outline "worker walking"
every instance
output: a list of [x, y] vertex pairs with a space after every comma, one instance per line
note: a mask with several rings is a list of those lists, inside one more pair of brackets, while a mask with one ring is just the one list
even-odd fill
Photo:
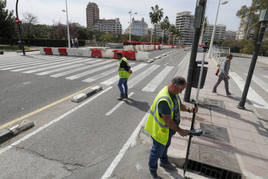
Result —
[[182, 77], [175, 77], [168, 86], [165, 86], [158, 94], [154, 100], [149, 113], [145, 127], [145, 130], [151, 135], [153, 142], [149, 158], [149, 162], [148, 162], [150, 174], [151, 174], [152, 178], [161, 178], [157, 174], [157, 165], [159, 157], [160, 159], [160, 166], [166, 169], [170, 170], [174, 170], [175, 168], [168, 160], [167, 152], [170, 145], [172, 136], [177, 132], [182, 136], [188, 135], [188, 131], [183, 129], [179, 127], [180, 121], [180, 111], [197, 112], [197, 109], [194, 107], [190, 107], [183, 104], [180, 99], [179, 94], [185, 89], [186, 85], [186, 80]]
[[121, 100], [125, 98], [128, 98], [128, 87], [127, 82], [129, 77], [132, 72], [132, 71], [127, 59], [124, 57], [123, 56], [121, 52], [117, 52], [116, 54], [118, 59], [120, 59], [120, 64], [119, 62], [118, 68], [119, 80], [118, 85], [120, 92], [120, 98], [119, 96], [118, 100]]

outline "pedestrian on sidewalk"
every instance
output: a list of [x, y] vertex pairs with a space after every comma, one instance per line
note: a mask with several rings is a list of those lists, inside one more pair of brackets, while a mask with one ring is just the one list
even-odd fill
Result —
[[127, 82], [129, 77], [132, 72], [132, 71], [127, 59], [125, 58], [121, 52], [117, 52], [116, 54], [118, 59], [120, 59], [120, 61], [118, 67], [119, 80], [118, 85], [120, 92], [120, 98], [119, 96], [118, 100], [121, 100], [125, 98], [128, 98], [128, 86]]
[[151, 135], [153, 142], [149, 158], [149, 163], [148, 161], [149, 169], [150, 173], [153, 178], [161, 178], [157, 174], [157, 166], [158, 160], [160, 157], [160, 166], [169, 170], [174, 170], [175, 168], [168, 160], [167, 152], [170, 145], [172, 136], [177, 132], [182, 136], [188, 136], [188, 131], [183, 129], [179, 127], [180, 121], [180, 111], [194, 112], [193, 111], [197, 112], [197, 108], [184, 105], [181, 101], [179, 95], [186, 87], [186, 80], [182, 77], [175, 77], [168, 86], [165, 86], [158, 94], [154, 100], [149, 113], [145, 127], [145, 130]]
[[225, 61], [221, 63], [219, 70], [218, 79], [216, 83], [213, 88], [212, 92], [215, 93], [217, 93], [217, 88], [219, 84], [220, 84], [222, 80], [224, 80], [225, 86], [226, 95], [228, 96], [232, 94], [230, 93], [229, 89], [229, 85], [228, 80], [230, 79], [229, 74], [229, 72], [231, 61], [233, 57], [234, 56], [230, 54], [230, 55], [227, 56]]

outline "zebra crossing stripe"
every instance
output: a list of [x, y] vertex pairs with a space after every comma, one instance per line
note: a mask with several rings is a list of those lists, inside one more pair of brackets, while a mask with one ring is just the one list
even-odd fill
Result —
[[151, 79], [151, 82], [146, 85], [142, 90], [143, 91], [150, 92], [154, 92], [156, 89], [166, 77], [174, 67], [170, 66], [165, 67], [156, 77], [155, 75], [155, 79], [154, 77], [152, 81]]
[[[268, 93], [268, 87], [267, 83], [266, 83], [261, 79], [258, 77], [254, 75], [253, 76], [253, 81], [266, 92]], [[247, 75], [245, 72], [244, 74], [247, 76]]]
[[[67, 62], [71, 60], [66, 61], [68, 60], [61, 60], [45, 61], [36, 61], [36, 60], [32, 62], [24, 61], [26, 62], [22, 62], [18, 65], [19, 64], [14, 64], [10, 66], [7, 66], [9, 67], [1, 70], [11, 70], [13, 71], [12, 72], [24, 71], [23, 70], [34, 68], [34, 66], [41, 65], [48, 65], [54, 63], [58, 63]], [[25, 69], [22, 67], [28, 67]], [[24, 69], [19, 69], [17, 68], [22, 68], [21, 67]], [[11, 69], [15, 69], [17, 70], [13, 70]], [[72, 60], [73, 62], [73, 59]]]
[[41, 76], [43, 75], [46, 75], [57, 72], [69, 69], [82, 66], [85, 64], [74, 64], [76, 65], [66, 66], [68, 67], [59, 68], [52, 70], [39, 73], [35, 74]]
[[[118, 73], [117, 75], [109, 79], [102, 82], [101, 83], [101, 84], [106, 85], [110, 85], [114, 83], [119, 80], [119, 78]], [[134, 72], [148, 65], [144, 63], [143, 63], [141, 64], [140, 64], [132, 68], [133, 73]]]
[[104, 77], [111, 74], [118, 71], [116, 70], [118, 69], [111, 69], [113, 70], [106, 71], [100, 74], [98, 74], [89, 78], [88, 78], [82, 81], [85, 82], [89, 83]]
[[[84, 80], [82, 81], [85, 82], [89, 83], [102, 78], [111, 74], [115, 72], [117, 72], [118, 69], [112, 69], [104, 72], [91, 77]], [[131, 66], [136, 63], [130, 63]]]
[[[247, 97], [252, 103], [256, 108], [261, 108], [268, 109], [268, 103], [260, 96], [258, 94], [255, 90], [250, 87], [248, 93]], [[241, 91], [243, 91], [245, 83], [245, 82], [238, 74], [234, 72], [231, 72], [229, 73], [232, 78], [238, 86], [239, 87]]]
[[129, 81], [129, 88], [132, 88], [134, 86], [150, 74], [155, 70], [161, 66], [159, 65], [152, 65], [152, 66], [136, 76], [132, 79]]
[[73, 64], [80, 63], [87, 61], [87, 60], [84, 59], [84, 60], [75, 61], [75, 62], [64, 63], [60, 62], [43, 66], [43, 65], [40, 67], [44, 67], [43, 68], [39, 68], [40, 66], [39, 66], [29, 68], [34, 70], [31, 70], [23, 72], [24, 73], [33, 73], [42, 71], [56, 68], [65, 66]]
[[116, 65], [117, 65], [117, 63], [114, 63], [110, 64], [96, 68], [95, 68], [91, 70], [87, 71], [74, 75], [64, 78], [67, 79], [72, 80], [80, 78], [90, 74], [92, 74], [99, 71], [112, 67]]
[[[98, 66], [108, 63], [110, 63], [109, 61], [99, 62], [101, 63], [96, 63], [96, 60], [95, 62], [91, 62], [96, 64], [91, 65], [87, 65], [83, 67], [74, 69], [59, 73], [52, 75], [49, 76], [52, 77], [56, 78], [61, 77], [66, 75], [71, 74], [75, 72], [84, 70]], [[104, 60], [100, 60], [98, 61], [102, 61]]]

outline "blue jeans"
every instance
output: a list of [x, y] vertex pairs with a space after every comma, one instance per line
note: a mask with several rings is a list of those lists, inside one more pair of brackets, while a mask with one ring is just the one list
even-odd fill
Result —
[[[118, 85], [121, 95], [126, 94], [128, 94], [128, 87], [127, 82], [128, 78], [120, 78], [118, 84]], [[123, 87], [124, 85], [124, 89], [123, 91]]]
[[158, 159], [160, 158], [161, 163], [167, 163], [168, 161], [168, 157], [167, 155], [168, 149], [170, 145], [173, 134], [170, 131], [169, 136], [169, 138], [166, 146], [162, 145], [152, 138], [153, 139], [153, 143], [149, 158], [149, 162], [148, 163], [150, 172], [152, 173], [156, 173], [157, 169], [157, 167]]

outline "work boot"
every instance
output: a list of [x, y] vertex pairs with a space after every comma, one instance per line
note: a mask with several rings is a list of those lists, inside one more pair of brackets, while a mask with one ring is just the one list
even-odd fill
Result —
[[150, 171], [151, 178], [154, 179], [163, 179], [161, 177], [157, 175], [157, 172], [152, 172]]
[[128, 98], [128, 94], [124, 94], [124, 96], [127, 100]]
[[163, 162], [165, 163], [161, 162], [160, 161], [160, 166], [168, 170], [172, 171], [176, 170], [176, 167], [174, 166], [169, 162]]
[[119, 100], [123, 100], [125, 95], [124, 94], [120, 94], [120, 97], [116, 98]]

